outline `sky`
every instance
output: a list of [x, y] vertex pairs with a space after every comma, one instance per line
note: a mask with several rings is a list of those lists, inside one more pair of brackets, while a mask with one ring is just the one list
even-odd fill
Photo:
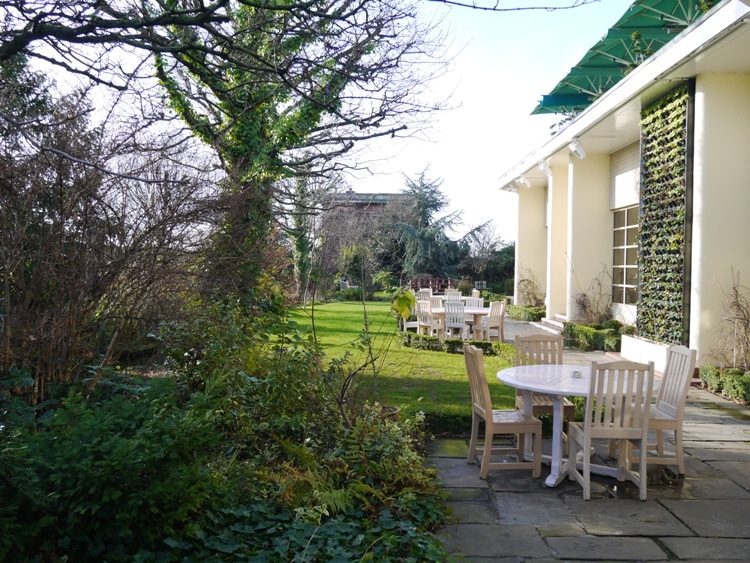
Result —
[[[543, 95], [548, 93], [625, 12], [633, 0], [602, 0], [573, 9], [552, 11], [536, 10], [495, 13], [426, 2], [427, 9], [443, 15], [455, 54], [450, 71], [435, 81], [431, 88], [452, 96], [450, 105], [456, 109], [436, 112], [426, 139], [381, 139], [367, 148], [381, 160], [375, 167], [377, 174], [364, 178], [349, 178], [348, 183], [356, 193], [398, 193], [405, 187], [404, 175], [414, 179], [425, 169], [429, 179], [442, 181], [441, 190], [451, 202], [445, 213], [461, 211], [463, 224], [453, 235], [456, 239], [472, 228], [487, 221], [493, 222], [497, 236], [505, 242], [515, 241], [517, 222], [516, 194], [500, 190], [499, 177], [551, 136], [550, 126], [560, 119], [553, 115], [529, 115]], [[551, 5], [553, 1], [502, 0], [511, 5]]]

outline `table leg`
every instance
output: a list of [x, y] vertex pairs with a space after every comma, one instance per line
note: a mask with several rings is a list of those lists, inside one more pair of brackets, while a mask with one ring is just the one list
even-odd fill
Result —
[[[563, 433], [563, 396], [552, 396], [553, 401], [552, 440], [551, 471], [545, 482], [548, 487], [554, 487], [560, 484], [567, 476], [568, 469], [567, 464], [567, 460], [563, 459], [563, 441], [562, 437]], [[526, 397], [524, 400], [526, 405]]]

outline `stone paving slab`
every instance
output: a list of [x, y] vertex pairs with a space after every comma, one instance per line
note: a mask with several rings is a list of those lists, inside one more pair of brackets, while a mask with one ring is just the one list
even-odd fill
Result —
[[750, 541], [743, 539], [705, 538], [661, 538], [662, 543], [674, 554], [682, 560], [728, 560], [750, 561]]
[[[737, 499], [737, 500], [721, 499], [717, 500], [662, 500], [663, 505], [698, 536], [712, 538], [750, 538], [750, 500]], [[678, 535], [669, 533], [663, 533], [663, 535]]]
[[533, 526], [507, 526], [499, 524], [457, 524], [447, 526], [441, 535], [445, 546], [449, 553], [470, 557], [509, 557], [532, 558], [548, 558], [552, 555], [545, 542], [539, 535]]
[[694, 532], [684, 524], [668, 509], [661, 502], [651, 501], [642, 501], [634, 499], [593, 499], [585, 502], [582, 498], [565, 498], [571, 511], [589, 534], [597, 536], [695, 536]]
[[[739, 494], [732, 498], [747, 498], [750, 494], [746, 491], [750, 489], [750, 475], [747, 470], [748, 466], [748, 461], [712, 461], [708, 463], [738, 484], [738, 486], [743, 488], [743, 494]], [[750, 518], [750, 513], [747, 517]]]
[[687, 475], [677, 480], [674, 484], [661, 486], [648, 486], [648, 500], [660, 500], [669, 499], [676, 500], [685, 499], [689, 500], [708, 499], [750, 499], [750, 492], [732, 480], [715, 474], [709, 477], [704, 476], [690, 477], [690, 471]]
[[574, 526], [579, 525], [575, 517], [563, 500], [554, 495], [545, 494], [499, 492], [494, 495], [496, 509], [501, 523], [511, 525], [532, 525], [536, 527], [563, 526]]
[[568, 560], [597, 561], [666, 561], [670, 558], [653, 539], [634, 537], [604, 537], [582, 536], [573, 537], [548, 538], [547, 542], [559, 559]]

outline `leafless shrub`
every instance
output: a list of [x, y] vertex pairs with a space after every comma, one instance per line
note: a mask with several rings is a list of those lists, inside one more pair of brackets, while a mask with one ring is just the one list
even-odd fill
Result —
[[716, 360], [720, 367], [733, 367], [745, 370], [750, 369], [750, 289], [739, 284], [739, 274], [732, 271], [732, 288], [728, 293], [722, 289], [723, 296], [723, 305], [722, 322], [719, 328], [719, 337], [709, 355]]
[[543, 307], [545, 304], [545, 293], [534, 272], [529, 269], [525, 269], [520, 273], [518, 284], [519, 304], [535, 307]]
[[575, 300], [577, 307], [577, 321], [586, 324], [600, 324], [605, 321], [612, 318], [611, 305], [612, 305], [611, 294], [612, 280], [611, 275], [604, 267], [601, 272], [591, 281], [588, 287], [585, 291], [581, 291], [575, 296]]

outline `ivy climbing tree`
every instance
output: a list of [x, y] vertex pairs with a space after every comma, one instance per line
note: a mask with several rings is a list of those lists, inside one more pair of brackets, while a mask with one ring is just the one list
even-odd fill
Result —
[[348, 165], [341, 157], [360, 141], [382, 136], [406, 135], [444, 101], [430, 102], [425, 95], [427, 83], [445, 67], [437, 26], [418, 20], [418, 4], [393, 0], [330, 0], [259, 2], [252, 0], [194, 2], [190, 0], [126, 2], [92, 0], [73, 4], [48, 2], [8, 2], [0, 38], [0, 64], [20, 53], [116, 90], [140, 91], [154, 72], [165, 92], [168, 105], [220, 158], [226, 173], [222, 199], [216, 204], [224, 219], [214, 227], [213, 241], [204, 268], [207, 292], [240, 294], [252, 287], [260, 272], [263, 252], [271, 229], [276, 181], [303, 173], [325, 175]]

